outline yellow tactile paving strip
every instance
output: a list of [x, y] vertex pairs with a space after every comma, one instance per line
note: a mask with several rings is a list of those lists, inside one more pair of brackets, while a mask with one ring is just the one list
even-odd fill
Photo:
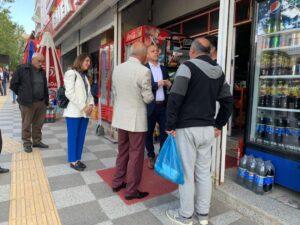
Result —
[[61, 224], [55, 204], [50, 191], [48, 180], [46, 176], [43, 164], [39, 150], [35, 150], [30, 154], [23, 152], [14, 153], [12, 159], [11, 171], [12, 175], [11, 181], [10, 206], [9, 225], [59, 225]]
[[[35, 150], [30, 154], [20, 151], [23, 145], [11, 138], [3, 136], [3, 151], [6, 153], [12, 153], [11, 171], [10, 202], [9, 225], [61, 225], [60, 219], [53, 199], [51, 193], [44, 167], [39, 150]], [[8, 98], [6, 97], [0, 97], [0, 110]]]
[[22, 147], [21, 143], [11, 138], [4, 135], [2, 136], [3, 140], [3, 149], [2, 149], [4, 154], [9, 153], [15, 153], [20, 151]]

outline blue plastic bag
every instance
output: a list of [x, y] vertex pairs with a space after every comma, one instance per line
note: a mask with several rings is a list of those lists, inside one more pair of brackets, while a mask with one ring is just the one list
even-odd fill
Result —
[[169, 135], [164, 144], [159, 154], [155, 164], [155, 170], [157, 174], [174, 183], [179, 184], [184, 184], [184, 173], [180, 155], [179, 155], [177, 150], [175, 138], [171, 135]]

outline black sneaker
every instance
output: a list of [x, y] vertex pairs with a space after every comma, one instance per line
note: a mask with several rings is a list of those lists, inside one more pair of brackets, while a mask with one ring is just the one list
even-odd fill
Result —
[[32, 151], [32, 147], [30, 146], [24, 146], [24, 151], [27, 153], [31, 153]]
[[77, 164], [84, 169], [86, 168], [86, 165], [80, 161], [78, 161]]
[[9, 172], [9, 169], [7, 169], [0, 167], [0, 174], [7, 173]]
[[78, 171], [84, 171], [84, 168], [80, 167], [78, 163], [74, 164], [70, 163], [70, 167]]
[[49, 146], [41, 142], [33, 144], [33, 147], [36, 148], [49, 148]]

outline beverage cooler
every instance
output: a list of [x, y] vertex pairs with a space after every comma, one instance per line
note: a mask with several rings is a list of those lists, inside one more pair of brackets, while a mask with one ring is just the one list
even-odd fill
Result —
[[113, 60], [113, 43], [107, 43], [109, 44], [101, 45], [99, 52], [99, 103], [102, 106], [98, 108], [101, 109], [101, 119], [111, 123], [112, 119], [113, 107], [112, 103], [113, 101], [113, 97], [111, 89], [112, 78], [113, 66], [114, 61]]
[[265, 160], [271, 160], [275, 167], [276, 174], [275, 178], [275, 182], [281, 185], [300, 192], [300, 0], [257, 0], [255, 3], [255, 20], [253, 24], [253, 33], [252, 72], [250, 78], [250, 98], [248, 110], [248, 115], [246, 141], [246, 153], [259, 157]]

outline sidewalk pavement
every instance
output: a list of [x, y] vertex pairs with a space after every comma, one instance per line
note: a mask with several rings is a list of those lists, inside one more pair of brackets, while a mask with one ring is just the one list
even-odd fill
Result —
[[[43, 141], [51, 147], [46, 150], [35, 150], [32, 156], [37, 164], [40, 156], [42, 161], [41, 166], [37, 173], [40, 178], [36, 178], [42, 183], [40, 188], [45, 195], [50, 196], [47, 201], [49, 205], [43, 207], [43, 202], [39, 206], [45, 210], [43, 215], [44, 217], [39, 217], [32, 214], [30, 218], [35, 217], [38, 225], [45, 216], [44, 224], [51, 224], [47, 217], [46, 209], [50, 208], [54, 219], [57, 211], [57, 224], [72, 225], [148, 225], [172, 224], [165, 216], [165, 209], [178, 207], [178, 191], [140, 203], [128, 206], [115, 194], [111, 190], [95, 172], [100, 169], [109, 168], [114, 166], [117, 153], [117, 145], [112, 144], [107, 140], [95, 135], [94, 125], [90, 123], [87, 134], [83, 156], [83, 160], [86, 164], [87, 168], [84, 172], [80, 172], [70, 169], [66, 161], [67, 136], [65, 123], [63, 119], [51, 124], [45, 124], [43, 131]], [[24, 156], [20, 145], [21, 135], [21, 120], [18, 105], [13, 105], [8, 99], [0, 110], [0, 127], [2, 130], [4, 143], [7, 142], [4, 148], [4, 152], [0, 157], [0, 163], [2, 167], [11, 168], [14, 170], [10, 173], [0, 175], [0, 225], [14, 224], [13, 220], [21, 217], [18, 224], [25, 224], [26, 218], [28, 223], [27, 199], [30, 203], [31, 196], [36, 196], [36, 194], [29, 195], [27, 189], [30, 184], [24, 186], [24, 191], [21, 203], [25, 198], [24, 208], [13, 205], [14, 186], [18, 187], [20, 180], [14, 179], [12, 174], [20, 172], [20, 168], [28, 168], [32, 171], [36, 167], [25, 164], [22, 160]], [[256, 224], [233, 209], [228, 205], [214, 198], [213, 197], [210, 218], [210, 224], [217, 225], [254, 225]], [[18, 163], [11, 163], [21, 153]], [[31, 159], [27, 157], [23, 159], [28, 163]], [[35, 183], [32, 181], [31, 187], [35, 190]], [[54, 210], [51, 207], [51, 203], [53, 199]], [[26, 178], [26, 172], [23, 172], [24, 177]], [[32, 201], [36, 207], [36, 202]]]

